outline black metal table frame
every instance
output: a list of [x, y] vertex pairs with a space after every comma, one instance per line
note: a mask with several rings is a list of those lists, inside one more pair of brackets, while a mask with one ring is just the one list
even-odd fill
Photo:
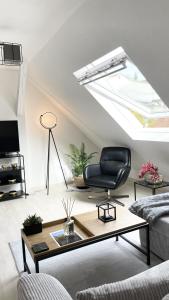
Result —
[[[35, 271], [37, 273], [39, 273], [39, 261], [58, 255], [64, 253], [89, 245], [108, 239], [114, 237], [116, 237], [116, 241], [118, 241], [119, 237], [120, 237], [130, 244], [147, 257], [147, 265], [150, 265], [150, 244], [149, 229], [149, 225], [147, 222], [146, 224], [142, 224], [133, 226], [131, 226], [131, 228], [120, 230], [117, 232], [108, 234], [105, 236], [99, 236], [93, 240], [92, 239], [84, 240], [84, 243], [79, 245], [74, 245], [72, 244], [71, 248], [65, 249], [60, 248], [60, 252], [57, 248], [57, 252], [46, 253], [44, 252], [42, 257], [34, 257]], [[143, 249], [136, 245], [125, 237], [122, 235], [136, 230], [146, 228], [146, 250]], [[25, 242], [22, 236], [22, 249], [23, 257], [24, 271], [26, 271], [30, 274], [31, 272], [26, 260]]]
[[134, 198], [136, 202], [136, 186], [138, 185], [143, 187], [148, 188], [152, 190], [152, 195], [155, 195], [156, 193], [156, 189], [167, 187], [169, 187], [169, 182], [165, 182], [167, 183], [163, 182], [166, 184], [157, 185], [149, 184], [144, 184], [144, 182], [142, 181], [138, 182], [140, 181], [134, 181]]

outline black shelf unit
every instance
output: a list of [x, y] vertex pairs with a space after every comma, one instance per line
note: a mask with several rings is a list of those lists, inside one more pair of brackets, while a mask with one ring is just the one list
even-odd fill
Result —
[[[6, 153], [4, 154], [0, 153], [0, 192], [4, 192], [3, 196], [1, 197], [0, 198], [0, 202], [3, 201], [11, 200], [22, 197], [24, 196], [26, 199], [27, 194], [26, 189], [25, 166], [24, 161], [24, 156], [21, 154], [17, 152], [18, 153]], [[11, 195], [10, 192], [14, 190], [12, 189], [8, 190], [10, 191], [3, 191], [3, 187], [8, 187], [14, 185], [20, 185], [19, 189], [17, 191], [16, 189], [16, 194]], [[10, 164], [4, 165], [3, 164], [3, 160], [5, 160], [6, 159], [10, 159]], [[15, 164], [11, 162], [14, 158], [16, 160]], [[10, 182], [10, 180], [14, 180], [12, 179], [17, 180], [14, 182]]]

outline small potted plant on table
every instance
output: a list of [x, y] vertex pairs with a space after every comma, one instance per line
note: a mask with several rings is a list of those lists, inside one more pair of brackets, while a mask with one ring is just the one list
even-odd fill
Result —
[[42, 232], [42, 221], [43, 221], [41, 217], [36, 215], [36, 214], [32, 215], [29, 215], [25, 220], [23, 223], [24, 229], [24, 231], [26, 235], [30, 235]]

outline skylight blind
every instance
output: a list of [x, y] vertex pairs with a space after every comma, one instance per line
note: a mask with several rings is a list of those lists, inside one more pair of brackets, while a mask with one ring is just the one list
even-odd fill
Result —
[[81, 85], [84, 85], [96, 80], [97, 80], [113, 73], [115, 73], [126, 68], [126, 65], [127, 55], [123, 52], [104, 61], [100, 63], [97, 62], [99, 61], [96, 61], [91, 64], [89, 64], [81, 74], [76, 74], [78, 81]]

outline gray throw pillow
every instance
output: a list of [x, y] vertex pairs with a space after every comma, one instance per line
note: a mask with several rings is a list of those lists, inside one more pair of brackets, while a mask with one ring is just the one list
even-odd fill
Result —
[[128, 299], [133, 300], [161, 300], [169, 291], [169, 277], [164, 276], [150, 278], [131, 278], [121, 281], [113, 283], [107, 284], [97, 287], [88, 289], [77, 293], [77, 300], [124, 300]]

